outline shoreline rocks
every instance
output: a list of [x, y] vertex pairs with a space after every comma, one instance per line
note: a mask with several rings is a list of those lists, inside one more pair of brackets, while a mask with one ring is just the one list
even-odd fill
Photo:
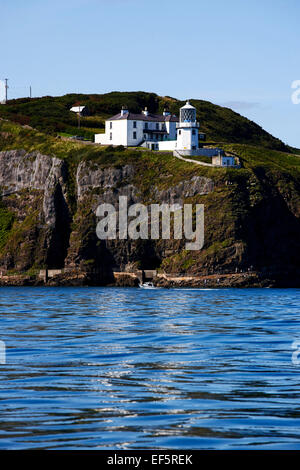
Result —
[[[158, 274], [153, 280], [154, 287], [167, 288], [205, 288], [209, 289], [224, 288], [264, 288], [268, 287], [281, 288], [297, 288], [300, 284], [299, 279], [289, 279], [282, 277], [271, 278], [258, 273], [233, 273], [221, 275], [216, 274], [205, 276], [183, 276], [173, 277], [166, 274]], [[31, 276], [24, 274], [5, 275], [0, 277], [0, 287], [22, 287], [26, 286], [67, 287], [93, 286], [110, 287], [137, 287], [140, 283], [139, 277], [134, 273], [114, 273], [111, 279], [104, 279], [90, 273], [76, 271], [72, 272], [58, 274], [48, 279], [44, 279], [38, 276]]]

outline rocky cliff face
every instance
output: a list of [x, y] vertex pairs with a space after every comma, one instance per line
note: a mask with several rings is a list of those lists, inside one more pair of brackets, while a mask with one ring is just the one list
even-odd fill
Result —
[[[300, 244], [300, 192], [297, 180], [283, 173], [276, 175], [262, 169], [246, 173], [242, 171], [215, 177], [201, 174], [201, 169], [183, 172], [181, 178], [175, 178], [165, 169], [160, 171], [160, 176], [153, 177], [154, 169], [146, 174], [142, 164], [131, 162], [123, 165], [103, 164], [93, 161], [83, 160], [71, 168], [67, 161], [39, 153], [22, 150], [0, 151], [0, 185], [2, 197], [0, 208], [0, 270], [24, 272], [33, 268], [74, 268], [93, 273], [95, 283], [109, 282], [112, 269], [130, 270], [136, 268], [148, 269], [162, 267], [166, 272], [199, 275], [223, 274], [254, 270], [276, 278], [296, 279], [298, 275]], [[105, 202], [118, 206], [119, 196], [128, 196], [128, 204], [139, 203], [203, 203], [205, 207], [205, 245], [201, 251], [186, 252], [184, 240], [120, 240], [100, 241], [96, 235], [96, 219], [95, 212], [98, 205]]]
[[[127, 196], [128, 205], [139, 203], [146, 203], [150, 202], [144, 196], [138, 183], [139, 177], [136, 173], [135, 165], [125, 165], [120, 168], [102, 168], [90, 162], [81, 162], [78, 166], [76, 173], [77, 203], [77, 211], [74, 218], [74, 224], [77, 228], [71, 233], [69, 250], [66, 262], [67, 266], [73, 267], [79, 264], [81, 267], [88, 264], [99, 270], [109, 267], [119, 268], [124, 270], [136, 267], [144, 269], [156, 267], [160, 265], [166, 251], [176, 252], [184, 242], [141, 240], [110, 240], [104, 243], [98, 240], [95, 232], [96, 222], [95, 213], [98, 206], [103, 203], [109, 203], [118, 208], [119, 196]], [[185, 199], [199, 194], [204, 195], [213, 191], [214, 184], [211, 179], [199, 176], [193, 176], [188, 180], [183, 180], [176, 185], [164, 190], [158, 190], [154, 179], [151, 194], [151, 202], [166, 203], [172, 204], [176, 203], [182, 205]]]
[[68, 244], [70, 218], [66, 190], [66, 165], [62, 160], [44, 155], [37, 152], [27, 153], [23, 150], [0, 152], [0, 183], [2, 199], [2, 210], [5, 209], [13, 214], [14, 226], [9, 233], [0, 259], [4, 268], [21, 270], [28, 269], [34, 265], [46, 264], [59, 267], [63, 266]]

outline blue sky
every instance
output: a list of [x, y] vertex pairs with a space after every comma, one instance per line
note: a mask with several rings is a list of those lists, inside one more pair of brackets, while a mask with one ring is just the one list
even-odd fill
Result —
[[71, 92], [92, 93], [103, 93], [116, 90], [127, 91], [152, 91], [162, 95], [169, 95], [180, 99], [191, 98], [205, 99], [231, 108], [253, 120], [288, 144], [300, 147], [300, 105], [291, 103], [292, 82], [300, 79], [299, 48], [300, 30], [299, 26], [300, 8], [299, 0], [187, 0], [0, 0], [1, 22], [0, 37], [1, 45], [0, 78], [9, 78], [9, 97], [28, 96], [31, 84], [34, 96], [59, 95]]

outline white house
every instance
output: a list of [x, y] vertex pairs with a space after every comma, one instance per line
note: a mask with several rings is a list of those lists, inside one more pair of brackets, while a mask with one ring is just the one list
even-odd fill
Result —
[[[188, 102], [180, 110], [180, 120], [165, 109], [162, 115], [153, 114], [148, 112], [147, 108], [139, 114], [132, 113], [123, 107], [120, 113], [106, 120], [105, 125], [105, 133], [95, 135], [95, 143], [106, 145], [141, 146], [154, 150], [176, 150], [181, 151], [186, 154], [190, 154], [197, 151], [199, 147], [198, 143], [199, 137], [198, 129], [199, 125], [196, 120], [196, 109]], [[206, 134], [201, 134], [200, 138], [204, 139]]]
[[185, 105], [180, 108], [180, 115], [179, 119], [170, 113], [165, 109], [162, 115], [150, 114], [146, 108], [141, 114], [135, 114], [123, 107], [120, 113], [106, 120], [105, 125], [105, 133], [95, 134], [95, 143], [106, 145], [140, 146], [148, 148], [152, 150], [171, 151], [176, 151], [179, 155], [202, 156], [208, 156], [212, 158], [212, 164], [219, 166], [235, 166], [235, 161], [234, 157], [226, 156], [224, 150], [217, 148], [199, 148], [199, 140], [205, 140], [205, 134], [199, 134], [199, 123], [196, 119], [196, 108], [187, 101]]
[[175, 146], [177, 134], [176, 125], [178, 118], [164, 109], [163, 115], [157, 115], [148, 112], [147, 108], [139, 114], [132, 113], [123, 107], [119, 113], [105, 121], [105, 133], [95, 135], [95, 143], [106, 145], [142, 146], [158, 151], [160, 143], [167, 143], [166, 148], [172, 149], [172, 145], [168, 142], [172, 142]]
[[70, 108], [70, 111], [80, 115], [81, 116], [83, 116], [88, 114], [88, 110], [86, 106], [74, 106]]

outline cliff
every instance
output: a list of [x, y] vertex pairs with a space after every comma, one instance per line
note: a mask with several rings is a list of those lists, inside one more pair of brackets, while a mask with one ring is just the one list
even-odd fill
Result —
[[[65, 268], [65, 272], [49, 283], [105, 284], [114, 282], [112, 271], [117, 268], [123, 271], [134, 271], [140, 269], [157, 269], [159, 273], [180, 274], [178, 282], [161, 277], [156, 280], [162, 285], [272, 285], [299, 286], [300, 246], [300, 157], [285, 152], [241, 144], [226, 144], [225, 149], [238, 154], [243, 166], [240, 170], [204, 167], [178, 160], [169, 153], [150, 152], [97, 146], [64, 141], [0, 119], [0, 190], [1, 194], [0, 217], [0, 270], [2, 274], [20, 276], [15, 283], [22, 283], [22, 276], [29, 283], [41, 282], [36, 276], [40, 269], [54, 269]], [[96, 207], [104, 202], [117, 205], [120, 194], [128, 196], [128, 203], [199, 203], [205, 206], [205, 242], [201, 251], [186, 251], [185, 240], [118, 240], [100, 241], [96, 235]], [[3, 278], [2, 284], [7, 284], [11, 278]], [[125, 284], [135, 283], [129, 277]]]

